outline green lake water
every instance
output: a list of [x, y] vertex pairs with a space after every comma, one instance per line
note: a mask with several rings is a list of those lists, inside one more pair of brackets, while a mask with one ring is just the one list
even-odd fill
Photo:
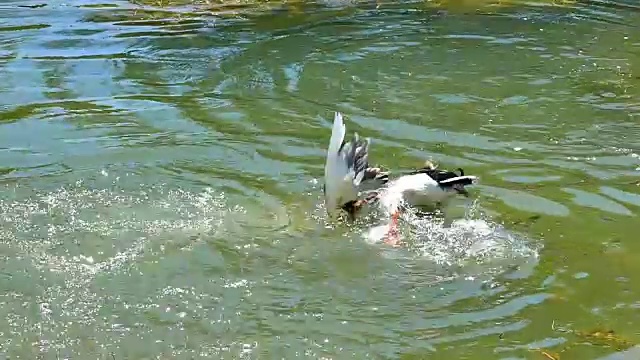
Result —
[[[536, 359], [619, 359], [640, 343], [640, 7], [634, 2], [581, 1], [561, 8], [535, 3], [477, 9], [426, 6], [422, 3], [352, 5], [336, 1], [295, 9], [218, 15], [197, 4], [164, 7], [113, 1], [104, 3], [54, 0], [42, 5], [24, 0], [0, 3], [0, 257], [0, 356], [4, 359]], [[456, 221], [448, 227], [433, 219], [404, 234], [410, 247], [392, 248], [367, 241], [367, 226], [328, 224], [322, 202], [323, 165], [334, 111], [344, 112], [348, 129], [372, 138], [370, 161], [395, 173], [416, 168], [427, 159], [481, 177], [468, 199], [457, 199], [451, 208]]]

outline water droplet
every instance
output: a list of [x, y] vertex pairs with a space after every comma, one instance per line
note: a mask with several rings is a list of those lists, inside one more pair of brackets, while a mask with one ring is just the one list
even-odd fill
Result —
[[574, 275], [574, 278], [579, 279], [583, 279], [588, 277], [589, 275], [588, 273], [584, 272], [579, 272]]

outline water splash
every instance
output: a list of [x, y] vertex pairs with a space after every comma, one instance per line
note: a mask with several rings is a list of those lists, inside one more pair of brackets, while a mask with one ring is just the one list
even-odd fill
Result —
[[[166, 188], [162, 185], [144, 186], [132, 190], [112, 189], [95, 189], [78, 181], [75, 185], [48, 192], [31, 191], [15, 187], [4, 193], [0, 201], [0, 238], [3, 245], [15, 255], [6, 259], [5, 270], [9, 275], [3, 282], [9, 283], [8, 288], [17, 289], [0, 297], [1, 307], [15, 310], [8, 318], [13, 340], [9, 339], [0, 343], [3, 349], [27, 346], [36, 354], [65, 351], [74, 353], [71, 349], [85, 346], [78, 337], [89, 328], [114, 334], [108, 341], [121, 337], [131, 329], [121, 324], [122, 319], [102, 317], [104, 307], [121, 295], [112, 294], [105, 297], [103, 283], [121, 272], [130, 272], [147, 258], [158, 261], [168, 249], [188, 250], [202, 239], [201, 235], [214, 236], [224, 229], [225, 220], [242, 208], [228, 209], [225, 195], [209, 189], [199, 192]], [[29, 290], [19, 285], [21, 271], [30, 278]], [[37, 307], [40, 317], [33, 317], [28, 309], [32, 303]], [[24, 312], [18, 311], [20, 303], [27, 305]], [[95, 342], [93, 346], [105, 348], [106, 344]], [[118, 284], [108, 284], [109, 288], [118, 288]], [[16, 343], [15, 338], [23, 338], [22, 343]]]
[[[477, 215], [477, 203], [467, 211], [463, 218], [453, 219], [437, 215], [429, 216], [419, 216], [412, 212], [406, 213], [400, 229], [403, 240], [414, 253], [438, 265], [450, 267], [484, 263], [488, 264], [510, 259], [536, 257], [538, 253], [532, 243], [522, 235], [512, 232], [482, 215]], [[388, 225], [384, 223], [365, 229], [362, 233], [365, 240], [371, 244], [380, 243], [388, 230]]]
[[524, 238], [510, 232], [500, 225], [483, 219], [457, 219], [448, 226], [444, 225], [444, 220], [419, 220], [414, 223], [417, 241], [416, 248], [422, 255], [440, 264], [452, 265], [472, 261], [481, 262], [516, 256], [528, 256], [537, 254]]

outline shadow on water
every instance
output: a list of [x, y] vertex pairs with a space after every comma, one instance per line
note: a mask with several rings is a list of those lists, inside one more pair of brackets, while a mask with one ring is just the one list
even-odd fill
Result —
[[[256, 7], [171, 2], [53, 3], [6, 3], [0, 6], [0, 236], [5, 270], [0, 277], [4, 315], [2, 350], [9, 357], [223, 358], [320, 357], [420, 358], [436, 354], [448, 358], [604, 358], [640, 342], [636, 329], [639, 288], [632, 276], [639, 271], [635, 235], [640, 204], [639, 77], [635, 60], [640, 50], [637, 3], [621, 1], [542, 2], [480, 2], [462, 1], [386, 3], [333, 1]], [[482, 179], [474, 191], [474, 205], [459, 203], [456, 210], [468, 214], [447, 227], [435, 220], [418, 222], [411, 248], [396, 250], [366, 243], [366, 227], [330, 226], [325, 221], [320, 182], [332, 111], [344, 111], [350, 130], [373, 138], [371, 161], [395, 171], [412, 168], [431, 157], [445, 167], [461, 166]]]

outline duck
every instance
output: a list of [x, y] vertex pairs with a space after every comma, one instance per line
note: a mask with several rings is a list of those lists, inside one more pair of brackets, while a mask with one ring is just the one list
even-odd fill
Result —
[[397, 207], [404, 205], [414, 207], [427, 207], [440, 206], [445, 203], [457, 194], [469, 197], [469, 192], [465, 187], [474, 184], [478, 181], [478, 177], [471, 175], [465, 175], [463, 168], [456, 169], [457, 173], [454, 171], [440, 169], [431, 161], [426, 161], [423, 167], [412, 171], [393, 180], [387, 183], [385, 187], [379, 191], [379, 198], [384, 208], [393, 213]]
[[466, 186], [478, 183], [478, 177], [473, 175], [465, 175], [463, 168], [455, 169], [459, 172], [440, 169], [431, 161], [426, 161], [423, 166], [386, 183], [384, 187], [376, 191], [375, 196], [370, 196], [369, 203], [376, 203], [389, 219], [389, 228], [384, 242], [391, 245], [397, 245], [399, 241], [397, 229], [400, 215], [409, 208], [429, 208], [440, 207], [449, 202], [455, 195], [470, 196]]
[[369, 150], [371, 142], [370, 138], [361, 138], [356, 131], [350, 141], [345, 141], [346, 135], [346, 126], [341, 112], [335, 112], [331, 135], [325, 161], [323, 190], [325, 202], [325, 208], [329, 217], [333, 219], [345, 212], [349, 220], [354, 220], [361, 209], [366, 205], [374, 202], [379, 193], [376, 189], [381, 188], [389, 182], [389, 173], [378, 167], [369, 166]]

